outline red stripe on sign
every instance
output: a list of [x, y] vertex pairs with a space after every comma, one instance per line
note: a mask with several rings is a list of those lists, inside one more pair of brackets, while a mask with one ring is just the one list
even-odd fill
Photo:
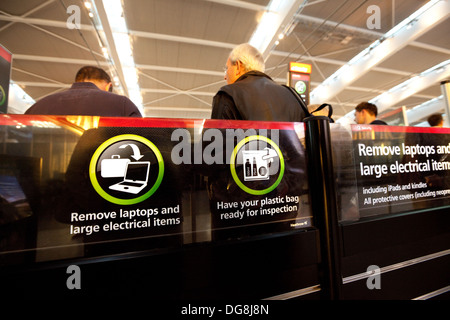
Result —
[[168, 119], [162, 118], [100, 118], [99, 125], [101, 127], [108, 127], [112, 126], [117, 127], [153, 127], [176, 128], [192, 128], [196, 127], [211, 128], [224, 129], [228, 128], [233, 129], [268, 129], [289, 130], [293, 130], [296, 125], [304, 125], [303, 123], [283, 122], [248, 121], [228, 120], [195, 119], [182, 119], [172, 118]]
[[408, 133], [431, 133], [446, 134], [450, 134], [450, 128], [428, 127], [421, 127], [401, 126], [397, 126], [375, 125], [360, 125], [356, 124], [351, 126], [353, 132], [371, 131], [378, 132], [388, 132], [399, 133], [403, 132]]
[[200, 127], [208, 129], [214, 128], [221, 129], [262, 129], [285, 130], [304, 129], [304, 123], [284, 122], [245, 121], [229, 120], [193, 119], [161, 118], [133, 118], [111, 117], [75, 116], [58, 116], [36, 115], [15, 115], [9, 114], [7, 115], [0, 115], [0, 125], [15, 125], [18, 123], [32, 126], [37, 122], [50, 122], [62, 126], [66, 125], [77, 126], [84, 128], [107, 127], [127, 127], [131, 128], [136, 127], [161, 128], [198, 128]]
[[11, 63], [12, 58], [12, 54], [0, 45], [0, 57], [1, 57], [10, 63]]

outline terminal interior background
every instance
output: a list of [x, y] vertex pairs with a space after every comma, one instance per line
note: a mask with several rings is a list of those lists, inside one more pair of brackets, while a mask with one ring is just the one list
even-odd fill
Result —
[[354, 123], [352, 111], [360, 101], [374, 102], [379, 107], [379, 116], [394, 125], [427, 126], [426, 118], [433, 113], [446, 113], [441, 82], [450, 78], [450, 39], [447, 34], [450, 29], [449, 12], [432, 13], [434, 0], [245, 0], [102, 0], [3, 0], [0, 4], [0, 44], [13, 54], [8, 113], [21, 114], [34, 102], [47, 95], [69, 88], [78, 69], [85, 65], [101, 66], [113, 76], [115, 92], [129, 96], [138, 106], [146, 117], [206, 119], [210, 117], [213, 96], [225, 82], [223, 69], [229, 53], [236, 44], [248, 42], [260, 49], [266, 59], [266, 73], [281, 85], [287, 83], [289, 62], [300, 62], [312, 65], [310, 89], [310, 103], [330, 103], [333, 107], [333, 118], [339, 122]]
[[[195, 119], [210, 119], [212, 98], [224, 83], [224, 68], [229, 52], [240, 43], [249, 42], [260, 49], [266, 60], [266, 73], [280, 84], [288, 83], [288, 66], [291, 61], [311, 64], [310, 104], [327, 102], [333, 106], [332, 143], [336, 182], [336, 212], [343, 241], [342, 270], [344, 298], [421, 298], [432, 292], [448, 292], [449, 231], [448, 200], [421, 201], [370, 207], [358, 202], [357, 160], [372, 165], [373, 157], [355, 157], [353, 141], [376, 141], [397, 146], [409, 138], [438, 135], [440, 144], [447, 145], [448, 129], [428, 129], [390, 126], [372, 130], [351, 126], [355, 106], [362, 101], [372, 101], [379, 107], [379, 117], [393, 125], [428, 126], [427, 117], [434, 113], [447, 113], [442, 82], [450, 79], [450, 0], [86, 0], [0, 0], [0, 44], [12, 53], [8, 114], [21, 114], [34, 102], [45, 96], [70, 88], [77, 70], [84, 65], [98, 65], [111, 73], [115, 92], [130, 97], [149, 120], [136, 120], [146, 126], [132, 130], [168, 142], [167, 122], [173, 130], [193, 122], [192, 133], [201, 132], [204, 122]], [[317, 237], [324, 234], [319, 227], [300, 232], [274, 231], [275, 237], [259, 237], [259, 228], [229, 228], [246, 237], [242, 242], [215, 241], [216, 232], [229, 229], [214, 226], [204, 181], [197, 179], [164, 179], [164, 186], [173, 190], [172, 180], [183, 184], [177, 198], [169, 198], [182, 204], [183, 229], [159, 237], [159, 233], [120, 238], [86, 238], [69, 234], [68, 224], [57, 220], [55, 214], [62, 210], [53, 204], [64, 204], [64, 178], [75, 149], [85, 132], [97, 125], [94, 120], [83, 127], [77, 116], [57, 118], [63, 125], [17, 125], [6, 120], [29, 117], [3, 115], [6, 124], [0, 131], [0, 142], [5, 154], [0, 163], [5, 169], [23, 167], [19, 173], [39, 210], [21, 222], [34, 228], [32, 233], [14, 229], [6, 243], [6, 265], [0, 274], [0, 282], [15, 292], [40, 295], [46, 290], [51, 297], [61, 294], [60, 271], [66, 276], [63, 260], [83, 262], [83, 274], [92, 274], [90, 292], [107, 295], [129, 293], [129, 282], [137, 287], [134, 295], [149, 297], [217, 297], [230, 296], [271, 298], [307, 296], [328, 288], [318, 282], [319, 249]], [[390, 272], [383, 274], [383, 291], [367, 290], [364, 270], [375, 262]], [[295, 129], [287, 129], [299, 144], [306, 141], [302, 123], [269, 123]], [[300, 201], [302, 219], [312, 220], [313, 204], [306, 191]], [[16, 270], [22, 258], [44, 264], [44, 273], [28, 272], [27, 263]], [[115, 123], [114, 132], [129, 132], [126, 119], [104, 118], [105, 123]], [[109, 282], [119, 268], [129, 281]], [[382, 183], [374, 178], [362, 180], [374, 188]], [[400, 157], [389, 156], [387, 162], [401, 161]], [[404, 174], [402, 178], [420, 181], [417, 177]], [[102, 257], [113, 267], [104, 269]], [[247, 268], [235, 268], [235, 261], [239, 261]], [[106, 124], [92, 132], [111, 129]], [[188, 250], [176, 251], [181, 242]], [[257, 128], [268, 123], [250, 122]], [[386, 176], [386, 184], [393, 185], [391, 176]], [[268, 269], [276, 276], [266, 278]], [[83, 188], [74, 183], [75, 188], [83, 193]], [[401, 266], [397, 273], [391, 267]], [[32, 160], [19, 163], [16, 159]]]

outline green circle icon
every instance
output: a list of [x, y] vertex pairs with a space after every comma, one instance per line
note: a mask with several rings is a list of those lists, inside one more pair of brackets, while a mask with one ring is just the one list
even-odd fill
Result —
[[300, 94], [302, 94], [306, 92], [307, 87], [305, 83], [306, 82], [300, 81], [298, 81], [295, 85], [295, 87], [296, 91]]
[[[130, 205], [139, 203], [149, 198], [153, 194], [154, 194], [159, 187], [162, 181], [164, 173], [164, 163], [163, 158], [158, 148], [150, 141], [140, 136], [132, 134], [124, 134], [109, 139], [100, 145], [94, 153], [89, 166], [89, 176], [92, 184], [97, 193], [106, 200], [113, 203], [123, 205]], [[97, 168], [98, 162], [104, 151], [108, 149], [112, 145], [118, 142], [127, 141], [136, 141], [142, 143], [150, 149], [156, 157], [158, 165], [158, 174], [155, 182], [148, 191], [141, 195], [134, 198], [124, 199], [114, 196], [105, 191], [97, 179]]]
[[[270, 139], [264, 136], [254, 135], [253, 136], [247, 137], [239, 142], [234, 149], [230, 159], [230, 168], [233, 179], [238, 186], [243, 190], [248, 193], [254, 195], [263, 195], [268, 193], [274, 190], [278, 186], [282, 179], [284, 174], [285, 167], [284, 162], [284, 158], [278, 146]], [[278, 177], [274, 183], [268, 188], [259, 190], [250, 188], [243, 183], [239, 178], [237, 174], [235, 166], [236, 162], [236, 158], [239, 151], [243, 146], [253, 140], [258, 140], [263, 141], [272, 146], [277, 153], [279, 158], [280, 164], [280, 168], [279, 172]]]

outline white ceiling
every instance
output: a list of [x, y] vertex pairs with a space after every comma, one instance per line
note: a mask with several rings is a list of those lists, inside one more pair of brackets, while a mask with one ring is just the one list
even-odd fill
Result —
[[[144, 110], [146, 117], [210, 118], [212, 97], [224, 83], [223, 70], [229, 52], [235, 45], [249, 41], [270, 0], [123, 0], [125, 18], [132, 40], [134, 61], [137, 67]], [[101, 0], [94, 1], [98, 14], [90, 18], [82, 0], [1, 0], [0, 5], [0, 43], [13, 53], [12, 81], [20, 85], [34, 100], [69, 87], [77, 70], [84, 65], [98, 65], [119, 76], [125, 89], [126, 85], [120, 73], [120, 65], [106, 27], [102, 31], [105, 21]], [[297, 0], [298, 7], [290, 17], [286, 15], [282, 29], [292, 26], [289, 35], [267, 51], [266, 73], [278, 82], [286, 83], [288, 62], [296, 61], [312, 64], [311, 91], [317, 87], [355, 56], [428, 2], [423, 0]], [[335, 119], [348, 114], [359, 102], [370, 100], [428, 69], [450, 58], [450, 17], [444, 13], [442, 18], [415, 38], [407, 40], [384, 59], [359, 75], [354, 81], [345, 84], [343, 90], [324, 101], [333, 104]], [[403, 106], [408, 110], [442, 95], [439, 80], [430, 83], [418, 90], [382, 110], [388, 112]], [[66, 10], [71, 4], [81, 8], [81, 29], [69, 29], [66, 22], [70, 16]], [[380, 10], [380, 29], [368, 29], [367, 22], [373, 14], [367, 8], [375, 4]], [[109, 47], [110, 58], [104, 58], [101, 45]], [[426, 113], [415, 122], [424, 121]], [[440, 0], [450, 6], [449, 0]]]

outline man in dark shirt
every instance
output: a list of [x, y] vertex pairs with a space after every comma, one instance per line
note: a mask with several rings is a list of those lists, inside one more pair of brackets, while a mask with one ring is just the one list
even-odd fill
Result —
[[237, 46], [230, 54], [227, 60], [226, 65], [225, 79], [228, 83], [220, 89], [215, 96], [213, 102], [211, 119], [218, 119], [274, 121], [302, 121], [305, 115], [301, 107], [296, 99], [288, 89], [276, 83], [267, 75], [264, 72], [265, 67], [263, 58], [260, 52], [249, 44], [245, 43]]
[[111, 80], [109, 76], [103, 69], [91, 66], [85, 66], [79, 70], [70, 89], [44, 97], [37, 102], [28, 109], [24, 114], [47, 115], [78, 115], [95, 116], [118, 117], [142, 117], [141, 113], [134, 103], [127, 97], [109, 92], [112, 88]]
[[376, 119], [377, 117], [378, 111], [376, 105], [373, 104], [369, 102], [360, 102], [355, 108], [355, 122], [358, 124], [362, 124], [383, 125], [387, 125], [387, 123], [381, 120]]

